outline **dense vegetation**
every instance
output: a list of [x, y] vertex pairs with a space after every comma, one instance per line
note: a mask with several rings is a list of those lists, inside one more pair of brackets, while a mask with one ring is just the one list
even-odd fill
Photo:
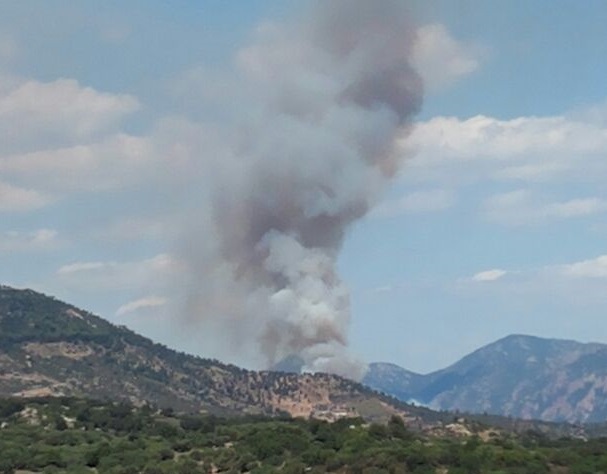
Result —
[[42, 398], [33, 400], [15, 399], [0, 400], [0, 472], [13, 473], [17, 470], [50, 473], [144, 473], [148, 474], [225, 472], [280, 473], [432, 473], [458, 474], [491, 473], [541, 474], [546, 473], [595, 474], [607, 471], [607, 439], [598, 439], [587, 441], [572, 439], [550, 440], [536, 433], [518, 437], [504, 435], [456, 437], [428, 438], [413, 433], [395, 416], [387, 425], [367, 424], [362, 419], [343, 419], [334, 423], [312, 420], [251, 417], [226, 419], [202, 415], [179, 415], [167, 410], [159, 411], [146, 406], [137, 408], [125, 404], [107, 403], [71, 398]]

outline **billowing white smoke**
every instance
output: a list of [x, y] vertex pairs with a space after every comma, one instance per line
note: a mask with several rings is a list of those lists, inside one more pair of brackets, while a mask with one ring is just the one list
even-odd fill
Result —
[[251, 91], [251, 103], [259, 99], [261, 105], [251, 108], [248, 119], [242, 119], [232, 136], [231, 151], [213, 171], [210, 203], [211, 221], [192, 237], [186, 256], [193, 270], [188, 312], [235, 351], [260, 353], [268, 366], [292, 354], [302, 358], [305, 370], [334, 372], [358, 379], [364, 367], [347, 353], [347, 332], [350, 314], [348, 292], [336, 273], [336, 260], [348, 227], [367, 213], [382, 188], [397, 169], [401, 158], [395, 151], [394, 142], [408, 132], [409, 120], [421, 104], [421, 82], [409, 64], [413, 32], [403, 0], [318, 0], [300, 24], [266, 25], [259, 30], [256, 42], [239, 53], [238, 65], [244, 78], [243, 87]]

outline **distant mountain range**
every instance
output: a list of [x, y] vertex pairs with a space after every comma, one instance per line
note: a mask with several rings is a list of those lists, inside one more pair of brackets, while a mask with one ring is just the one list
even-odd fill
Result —
[[372, 363], [362, 383], [404, 401], [413, 401], [435, 409], [476, 413], [489, 413], [520, 418], [575, 422], [603, 422], [607, 420], [607, 345], [595, 343], [583, 344], [575, 341], [548, 339], [519, 335], [512, 335], [477, 350], [447, 368], [425, 375], [418, 374], [389, 363]]

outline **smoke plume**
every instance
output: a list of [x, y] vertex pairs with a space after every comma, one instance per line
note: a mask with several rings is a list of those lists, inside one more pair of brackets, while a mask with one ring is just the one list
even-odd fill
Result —
[[202, 232], [194, 232], [185, 256], [193, 271], [188, 313], [235, 351], [262, 355], [260, 364], [269, 366], [292, 354], [303, 360], [305, 370], [333, 372], [358, 379], [363, 366], [347, 353], [347, 336], [350, 313], [348, 291], [336, 272], [336, 261], [346, 233], [351, 224], [365, 215], [390, 177], [397, 171], [401, 157], [395, 150], [395, 142], [408, 133], [411, 117], [419, 109], [422, 95], [420, 79], [409, 64], [414, 32], [403, 0], [317, 0], [302, 21], [260, 27], [252, 44], [238, 53], [237, 66], [243, 79], [239, 95], [248, 97], [252, 106], [230, 135], [230, 150], [212, 170], [212, 184], [209, 194], [209, 219]]

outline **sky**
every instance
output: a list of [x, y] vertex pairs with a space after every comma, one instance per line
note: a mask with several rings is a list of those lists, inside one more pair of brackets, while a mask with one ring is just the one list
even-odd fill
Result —
[[[424, 82], [424, 101], [411, 129], [397, 144], [402, 157], [399, 171], [375, 196], [372, 210], [348, 227], [336, 267], [350, 297], [349, 351], [363, 362], [388, 361], [422, 373], [445, 367], [476, 348], [513, 333], [607, 343], [607, 119], [607, 3], [603, 0], [494, 0], [420, 0], [408, 2], [415, 35], [410, 60]], [[213, 0], [71, 2], [60, 0], [0, 1], [0, 284], [40, 290], [128, 327], [176, 349], [257, 368], [259, 364], [228, 345], [218, 329], [198, 324], [196, 314], [185, 314], [181, 285], [194, 285], [190, 247], [204, 247], [212, 237], [202, 211], [226, 148], [224, 141], [248, 122], [258, 120], [257, 96], [268, 92], [244, 80], [251, 55], [277, 25], [288, 25], [305, 15], [309, 1], [250, 0], [238, 3]]]

